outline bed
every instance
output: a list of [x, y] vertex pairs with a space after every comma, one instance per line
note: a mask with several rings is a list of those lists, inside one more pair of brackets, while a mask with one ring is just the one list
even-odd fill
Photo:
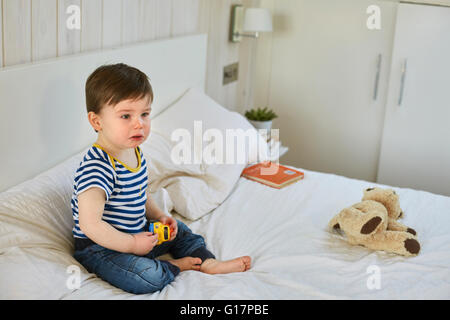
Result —
[[[175, 129], [184, 128], [187, 133], [194, 134], [194, 121], [201, 121], [203, 133], [212, 128], [224, 133], [226, 129], [254, 130], [244, 117], [221, 106], [204, 93], [206, 66], [206, 35], [194, 35], [155, 41], [133, 46], [91, 53], [0, 70], [0, 122], [2, 153], [0, 196], [0, 299], [7, 299], [333, 299], [450, 299], [450, 198], [427, 192], [392, 186], [399, 196], [405, 215], [402, 222], [416, 230], [422, 249], [418, 256], [409, 258], [349, 245], [342, 236], [329, 230], [326, 226], [332, 217], [341, 210], [361, 200], [364, 189], [372, 186], [391, 187], [354, 179], [297, 168], [305, 173], [304, 179], [279, 190], [243, 178], [239, 175], [245, 167], [263, 157], [267, 147], [259, 140], [255, 150], [246, 150], [245, 161], [231, 164], [208, 164], [202, 163], [178, 164], [172, 161], [174, 142], [171, 135]], [[72, 217], [70, 202], [74, 173], [85, 151], [95, 139], [84, 114], [83, 88], [86, 77], [97, 66], [115, 61], [121, 61], [138, 67], [149, 75], [157, 98], [152, 110], [152, 134], [141, 147], [148, 160], [152, 196], [165, 211], [186, 223], [195, 232], [203, 235], [209, 248], [220, 260], [250, 254], [253, 267], [247, 272], [222, 275], [209, 275], [194, 271], [183, 272], [160, 292], [135, 296], [113, 287], [87, 271], [73, 258]]]

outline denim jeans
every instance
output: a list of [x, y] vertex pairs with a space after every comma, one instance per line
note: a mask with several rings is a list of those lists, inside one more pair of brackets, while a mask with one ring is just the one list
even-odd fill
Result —
[[174, 280], [174, 278], [181, 272], [179, 268], [166, 261], [162, 261], [156, 258], [161, 255], [169, 253], [176, 259], [188, 256], [199, 257], [203, 261], [208, 258], [214, 258], [213, 254], [207, 250], [203, 237], [194, 233], [181, 221], [177, 220], [178, 228], [177, 236], [174, 240], [165, 242], [155, 247], [145, 256], [140, 256], [119, 252], [105, 248], [97, 244], [93, 244], [81, 250], [76, 250], [73, 257], [84, 266], [88, 271], [97, 275], [114, 286], [131, 293], [138, 294], [150, 293], [158, 291]]

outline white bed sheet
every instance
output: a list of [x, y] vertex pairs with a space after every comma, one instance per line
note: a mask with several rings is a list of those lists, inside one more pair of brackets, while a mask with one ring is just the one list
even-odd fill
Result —
[[[50, 233], [51, 241], [44, 236], [50, 230], [43, 230], [38, 220], [34, 226], [26, 225], [13, 215], [1, 215], [0, 278], [0, 298], [102, 299], [450, 299], [450, 198], [420, 191], [396, 188], [405, 214], [403, 223], [417, 230], [422, 252], [416, 257], [408, 258], [382, 252], [374, 252], [359, 246], [350, 246], [340, 235], [327, 231], [326, 226], [331, 217], [345, 207], [361, 200], [363, 189], [375, 184], [334, 175], [304, 170], [305, 179], [280, 190], [275, 189], [241, 178], [228, 198], [211, 213], [196, 221], [186, 221], [193, 231], [204, 236], [208, 246], [219, 259], [229, 259], [242, 255], [249, 255], [253, 258], [252, 268], [248, 272], [223, 275], [209, 275], [194, 271], [183, 272], [170, 284], [157, 294], [133, 295], [113, 287], [82, 268], [80, 289], [67, 289], [66, 282], [68, 278], [67, 266], [78, 263], [70, 256], [70, 210], [63, 209], [65, 197], [70, 197], [70, 187], [56, 195], [62, 201], [54, 203], [62, 213], [61, 217], [49, 217], [61, 226]], [[380, 289], [369, 289], [366, 282], [373, 274], [369, 272], [373, 265], [380, 272]], [[53, 174], [66, 172], [76, 164], [79, 159], [74, 159], [59, 166]], [[49, 180], [47, 186], [41, 184], [33, 196], [38, 197], [56, 181]], [[20, 185], [15, 188], [18, 192], [30, 191], [33, 184], [28, 183], [25, 190]], [[0, 211], [5, 212], [6, 208], [2, 207]]]
[[[157, 295], [165, 298], [234, 299], [450, 299], [450, 198], [416, 190], [396, 188], [405, 214], [403, 222], [417, 231], [422, 250], [417, 257], [408, 258], [384, 252], [375, 252], [360, 246], [351, 246], [339, 235], [327, 230], [327, 222], [343, 208], [361, 200], [364, 189], [375, 184], [334, 175], [302, 170], [306, 173], [304, 179], [286, 188], [278, 190], [241, 178], [233, 192], [222, 205], [211, 214], [190, 224], [193, 231], [203, 235], [212, 251], [221, 259], [228, 259], [241, 255], [250, 255], [253, 259], [253, 267], [245, 273], [216, 276], [208, 276], [193, 272], [184, 273], [171, 285]], [[380, 289], [369, 289], [368, 282], [375, 274], [373, 270], [379, 271]]]
[[[224, 276], [223, 285], [230, 290], [218, 291], [212, 297], [225, 300], [232, 291], [244, 298], [275, 299], [450, 299], [450, 198], [416, 190], [396, 188], [405, 214], [403, 222], [417, 231], [422, 248], [418, 257], [407, 258], [383, 252], [375, 252], [360, 246], [351, 246], [339, 235], [327, 230], [327, 222], [342, 209], [360, 200], [364, 189], [375, 184], [334, 175], [303, 170], [306, 178], [284, 189], [278, 190], [241, 178], [233, 194], [211, 215], [190, 225], [192, 229], [204, 235], [214, 252], [222, 259], [228, 259], [240, 254], [250, 254], [253, 258], [253, 267], [247, 274]], [[380, 272], [380, 289], [369, 289], [367, 283], [372, 274], [373, 266]]]

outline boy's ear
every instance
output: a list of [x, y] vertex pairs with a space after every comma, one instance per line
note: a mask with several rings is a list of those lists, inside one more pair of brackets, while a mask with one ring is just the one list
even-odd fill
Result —
[[88, 114], [88, 119], [91, 125], [96, 132], [101, 131], [101, 125], [99, 116], [95, 113], [91, 111]]

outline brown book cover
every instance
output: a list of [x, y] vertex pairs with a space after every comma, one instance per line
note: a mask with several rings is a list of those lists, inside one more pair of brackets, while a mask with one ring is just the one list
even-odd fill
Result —
[[304, 178], [304, 173], [300, 171], [275, 163], [268, 161], [270, 162], [264, 162], [253, 165], [244, 169], [241, 175], [246, 178], [251, 180], [256, 181], [274, 188], [280, 189], [296, 181], [300, 180]]

